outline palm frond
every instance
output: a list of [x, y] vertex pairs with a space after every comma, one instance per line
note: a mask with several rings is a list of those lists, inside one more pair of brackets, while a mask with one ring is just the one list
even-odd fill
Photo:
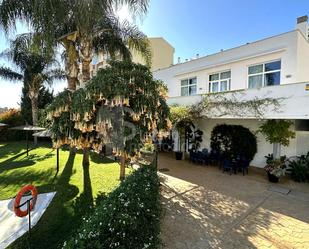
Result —
[[152, 53], [150, 45], [146, 35], [139, 30], [137, 26], [125, 21], [121, 23], [118, 18], [110, 14], [110, 15], [100, 19], [97, 24], [95, 34], [98, 34], [94, 39], [93, 46], [96, 52], [105, 51], [109, 53], [112, 57], [116, 54], [126, 60], [128, 59], [132, 59], [131, 51], [140, 54], [145, 61], [148, 66], [151, 66]]
[[0, 7], [0, 24], [3, 28], [6, 33], [8, 33], [10, 29], [16, 29], [16, 24], [18, 20], [29, 22], [31, 14], [31, 1], [29, 0], [2, 0]]
[[147, 13], [149, 6], [149, 4], [150, 0], [109, 0], [110, 4], [116, 6], [114, 7], [118, 8], [125, 5], [126, 6], [127, 6], [132, 13], [141, 17]]
[[54, 80], [65, 80], [67, 75], [66, 76], [66, 72], [64, 70], [57, 68], [58, 69], [54, 69], [44, 72], [43, 77], [44, 81], [48, 83], [48, 84], [52, 84]]
[[0, 67], [0, 77], [6, 80], [14, 81], [18, 81], [23, 80], [23, 75], [19, 74], [21, 73], [16, 72], [11, 69], [7, 67]]

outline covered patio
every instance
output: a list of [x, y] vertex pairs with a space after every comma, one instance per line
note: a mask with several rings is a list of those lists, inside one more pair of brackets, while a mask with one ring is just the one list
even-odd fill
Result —
[[234, 175], [224, 174], [215, 166], [202, 166], [191, 163], [186, 160], [176, 161], [172, 153], [159, 153], [158, 168], [161, 178], [162, 190], [162, 200], [164, 211], [162, 230], [162, 240], [165, 248], [189, 249], [211, 248], [309, 248], [309, 184], [297, 183], [287, 178], [282, 178], [280, 183], [276, 184], [269, 183], [263, 170], [250, 167], [248, 175], [244, 176], [240, 174]]

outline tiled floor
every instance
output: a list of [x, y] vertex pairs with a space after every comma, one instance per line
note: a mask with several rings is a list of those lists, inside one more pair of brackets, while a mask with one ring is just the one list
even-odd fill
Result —
[[240, 174], [236, 175], [223, 174], [217, 167], [209, 166], [200, 166], [184, 161], [176, 161], [171, 154], [160, 154], [158, 168], [164, 168], [170, 170], [161, 173], [162, 185], [162, 201], [165, 210], [162, 225], [163, 248], [173, 249], [238, 248], [282, 248], [309, 248], [309, 184], [299, 184], [286, 179], [278, 184], [270, 184], [263, 171], [251, 170], [248, 175], [244, 176]]

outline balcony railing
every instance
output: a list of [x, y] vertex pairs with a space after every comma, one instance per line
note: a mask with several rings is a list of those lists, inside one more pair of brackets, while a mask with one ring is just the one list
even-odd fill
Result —
[[[240, 102], [244, 102], [248, 101], [268, 99], [273, 99], [277, 100], [278, 104], [278, 108], [274, 108], [270, 106], [264, 110], [263, 118], [270, 119], [272, 118], [277, 119], [309, 119], [309, 82], [304, 82], [300, 83], [288, 84], [284, 84], [277, 86], [270, 86], [257, 89], [247, 89], [227, 92], [223, 93], [226, 99], [236, 99]], [[188, 106], [197, 103], [201, 101], [205, 95], [193, 95], [195, 96], [190, 96], [170, 97], [168, 100], [168, 104], [173, 105], [175, 104], [180, 105], [184, 105]], [[255, 115], [239, 116], [234, 113], [230, 115], [226, 114], [221, 116], [218, 112], [214, 117], [219, 118], [257, 118]], [[213, 94], [208, 94], [209, 97]]]

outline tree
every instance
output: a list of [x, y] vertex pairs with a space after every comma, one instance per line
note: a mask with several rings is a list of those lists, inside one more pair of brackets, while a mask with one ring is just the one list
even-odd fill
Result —
[[280, 159], [281, 153], [281, 145], [285, 146], [289, 146], [290, 139], [295, 137], [295, 132], [294, 132], [290, 130], [290, 126], [292, 125], [292, 122], [287, 120], [268, 120], [262, 124], [259, 129], [259, 133], [260, 132], [265, 136], [266, 140], [272, 144], [273, 144], [273, 157], [276, 161], [276, 159]]
[[1, 54], [4, 57], [13, 64], [13, 68], [5, 67], [0, 67], [0, 77], [1, 77], [7, 80], [16, 81], [23, 81], [25, 87], [27, 88], [29, 97], [31, 102], [32, 120], [33, 125], [38, 125], [38, 103], [40, 90], [44, 83], [51, 84], [57, 79], [62, 79], [66, 76], [60, 68], [56, 68], [56, 62], [54, 53], [40, 42], [40, 34], [26, 33], [16, 37], [16, 39], [10, 42], [10, 47]]
[[169, 117], [173, 125], [176, 129], [178, 133], [178, 151], [181, 152], [182, 150], [182, 146], [183, 148], [185, 143], [186, 131], [187, 131], [189, 127], [194, 127], [193, 122], [195, 118], [192, 112], [191, 113], [191, 108], [186, 106], [178, 106], [176, 105], [171, 107], [170, 112], [170, 117]]
[[78, 64], [80, 61], [82, 65], [82, 80], [85, 84], [90, 78], [90, 65], [94, 50], [100, 50], [110, 54], [112, 57], [119, 56], [123, 59], [131, 59], [131, 54], [128, 48], [134, 49], [145, 57], [146, 61], [150, 64], [151, 56], [151, 51], [146, 37], [137, 27], [126, 22], [120, 23], [114, 14], [114, 8], [120, 5], [127, 4], [132, 13], [139, 15], [146, 13], [148, 5], [148, 0], [118, 0], [108, 1], [96, 0], [88, 1], [80, 0], [76, 1], [62, 0], [48, 1], [50, 0], [34, 0], [30, 1], [18, 0], [3, 0], [0, 6], [0, 23], [7, 33], [13, 28], [15, 28], [17, 20], [26, 20], [34, 29], [43, 33], [46, 39], [54, 46], [56, 42], [62, 44], [65, 50], [66, 69], [68, 70], [68, 88], [75, 90], [77, 83], [77, 76], [79, 71]]
[[[139, 15], [145, 14], [148, 7], [148, 0], [118, 0], [108, 1], [96, 0], [88, 1], [80, 0], [76, 1], [62, 0], [34, 0], [30, 1], [18, 0], [3, 0], [0, 6], [0, 22], [6, 32], [16, 25], [16, 20], [25, 20], [30, 23], [34, 29], [44, 33], [44, 35], [52, 45], [59, 42], [64, 46], [65, 52], [64, 51], [68, 83], [68, 89], [74, 91], [78, 83], [79, 61], [82, 67], [81, 73], [83, 86], [90, 80], [90, 66], [93, 55], [93, 51], [103, 51], [110, 54], [113, 57], [117, 56], [126, 60], [131, 58], [130, 48], [140, 52], [149, 65], [151, 60], [151, 52], [147, 38], [137, 27], [126, 22], [120, 24], [114, 13], [114, 8], [120, 5], [127, 4], [132, 13]], [[90, 161], [86, 150], [84, 153], [84, 161]]]
[[[96, 151], [100, 151], [104, 145], [109, 145], [113, 147], [113, 153], [121, 158], [120, 162], [121, 168], [120, 179], [123, 179], [125, 175], [125, 165], [127, 160], [137, 155], [144, 142], [148, 139], [152, 132], [168, 128], [169, 124], [168, 118], [169, 110], [166, 100], [166, 96], [167, 88], [162, 82], [154, 80], [151, 73], [147, 67], [129, 62], [111, 62], [111, 66], [99, 71], [97, 75], [89, 82], [85, 88], [81, 88], [73, 93], [69, 91], [64, 91], [58, 95], [48, 109], [49, 117], [52, 121], [52, 125], [51, 130], [53, 134], [54, 147], [59, 147], [66, 144], [87, 150], [91, 148]], [[71, 105], [70, 112], [67, 112], [68, 108], [68, 99], [71, 99]], [[84, 167], [88, 163], [84, 161]]]
[[[22, 89], [22, 93], [20, 105], [22, 118], [27, 123], [32, 124], [32, 116], [31, 105], [31, 101], [28, 94], [28, 87], [26, 84]], [[50, 91], [47, 87], [43, 86], [39, 89], [38, 100], [38, 110], [42, 110], [49, 104], [53, 101], [53, 91]], [[40, 112], [39, 114], [39, 120], [40, 118]]]

